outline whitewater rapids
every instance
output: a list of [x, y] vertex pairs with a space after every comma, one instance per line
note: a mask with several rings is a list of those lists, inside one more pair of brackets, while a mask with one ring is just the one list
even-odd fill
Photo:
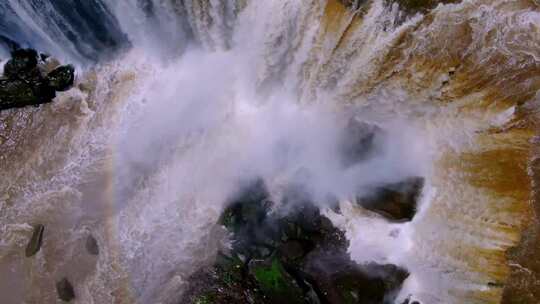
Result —
[[[381, 0], [366, 1], [354, 12], [337, 0], [227, 1], [208, 0], [150, 1], [143, 8], [131, 1], [95, 1], [103, 22], [111, 27], [107, 44], [73, 42], [60, 25], [71, 24], [58, 7], [46, 1], [29, 2], [10, 0], [0, 6], [25, 26], [18, 37], [58, 57], [79, 64], [76, 87], [44, 107], [0, 112], [0, 295], [2, 303], [57, 303], [54, 282], [66, 274], [73, 282], [79, 303], [177, 303], [188, 275], [211, 260], [227, 239], [214, 229], [227, 198], [243, 179], [263, 177], [275, 194], [302, 171], [311, 173], [307, 183], [327, 215], [349, 237], [351, 257], [359, 262], [395, 263], [411, 272], [398, 296], [398, 303], [409, 296], [424, 303], [537, 303], [536, 263], [527, 257], [535, 254], [535, 142], [540, 83], [540, 13], [536, 1], [466, 1], [438, 6], [429, 12], [405, 15], [398, 5]], [[361, 209], [351, 202], [352, 189], [365, 183], [398, 181], [407, 176], [423, 176], [426, 181], [415, 218], [410, 223], [390, 223]], [[338, 167], [333, 147], [344, 123], [352, 116], [379, 126], [388, 134], [378, 157], [348, 172]], [[22, 254], [34, 223], [45, 224], [44, 248], [31, 260]], [[341, 215], [325, 208], [323, 196], [330, 192], [341, 198]], [[83, 242], [90, 233], [98, 240], [100, 256], [86, 255]], [[107, 58], [100, 58], [98, 50], [105, 45], [116, 50]], [[521, 244], [511, 255], [508, 249]]]

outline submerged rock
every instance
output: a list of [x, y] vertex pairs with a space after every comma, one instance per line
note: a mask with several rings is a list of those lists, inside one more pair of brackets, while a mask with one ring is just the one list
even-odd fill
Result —
[[58, 298], [65, 302], [69, 302], [75, 298], [75, 293], [73, 287], [66, 277], [56, 283], [56, 287]]
[[3, 78], [0, 78], [0, 110], [24, 107], [30, 105], [36, 106], [42, 104], [52, 102], [56, 95], [55, 91], [63, 91], [67, 90], [73, 85], [74, 79], [74, 67], [70, 65], [59, 66], [46, 75], [44, 74], [51, 69], [47, 62], [38, 65], [38, 53], [32, 49], [17, 49], [11, 52], [12, 58], [5, 64]]
[[370, 190], [368, 195], [358, 198], [358, 201], [361, 206], [367, 209], [377, 213], [393, 221], [411, 221], [415, 214], [416, 214], [417, 202], [420, 196], [424, 183], [424, 179], [420, 177], [411, 177], [402, 182], [383, 185]]
[[85, 245], [87, 252], [92, 255], [99, 255], [99, 247], [96, 239], [91, 235], [89, 235], [86, 240]]
[[26, 257], [30, 257], [34, 255], [40, 250], [42, 243], [43, 236], [44, 230], [44, 226], [45, 225], [39, 224], [34, 227], [33, 233], [29, 242], [26, 248], [25, 253]]
[[263, 183], [259, 180], [233, 198], [232, 203], [223, 213], [221, 222], [232, 234], [232, 247], [230, 253], [220, 253], [215, 263], [198, 271], [188, 279], [187, 291], [179, 303], [305, 303], [309, 304], [360, 303], [391, 303], [408, 274], [406, 270], [390, 265], [360, 265], [351, 260], [347, 250], [349, 245], [343, 232], [335, 227], [300, 191], [292, 190], [278, 206], [269, 199], [269, 195]]

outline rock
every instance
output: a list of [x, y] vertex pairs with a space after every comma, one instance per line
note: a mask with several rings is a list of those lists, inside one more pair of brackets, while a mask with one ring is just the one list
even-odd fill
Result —
[[38, 54], [35, 50], [31, 49], [19, 49], [12, 52], [12, 58], [5, 64], [4, 69], [4, 76], [10, 79], [19, 79], [23, 75], [27, 74], [37, 66], [38, 60]]
[[358, 198], [357, 200], [362, 207], [377, 213], [392, 221], [410, 221], [415, 216], [417, 205], [417, 201], [422, 191], [424, 180], [422, 177], [411, 177], [402, 182], [384, 185], [377, 187], [373, 187], [370, 194]]
[[41, 55], [40, 53], [40, 60], [43, 62], [47, 61], [48, 58], [50, 58], [50, 55], [42, 53]]
[[0, 79], [0, 100], [4, 101], [0, 105], [2, 107], [7, 107], [5, 108], [15, 107], [18, 105], [25, 105], [30, 104], [35, 101], [37, 97], [34, 93], [32, 86], [26, 82], [21, 80], [10, 80]]
[[69, 302], [75, 298], [75, 295], [73, 287], [66, 277], [56, 283], [56, 287], [58, 298], [65, 302]]
[[272, 204], [263, 182], [259, 181], [252, 184], [232, 198], [231, 204], [223, 213], [221, 221], [232, 235], [232, 245], [231, 252], [227, 254], [219, 254], [214, 264], [201, 269], [189, 278], [185, 295], [180, 303], [190, 303], [211, 299], [213, 303], [305, 303], [309, 304], [368, 303], [383, 303], [383, 299], [392, 301], [401, 287], [402, 283], [408, 275], [407, 271], [392, 265], [359, 265], [352, 261], [347, 251], [349, 245], [343, 232], [333, 226], [332, 222], [320, 213], [319, 209], [309, 201], [309, 197], [296, 186], [286, 191], [283, 201], [279, 204]]
[[313, 281], [326, 303], [386, 303], [384, 299], [393, 299], [397, 294], [403, 281], [407, 278], [408, 274], [405, 270], [392, 265], [359, 265], [350, 260], [346, 253], [339, 251], [327, 251], [326, 249], [313, 251], [306, 259], [305, 265], [302, 269], [307, 277]]
[[23, 80], [12, 80], [0, 79], [0, 110], [24, 107], [30, 105], [37, 105], [50, 102], [55, 96], [55, 92], [42, 83], [38, 83], [33, 85]]
[[304, 303], [303, 291], [295, 280], [285, 269], [281, 262], [276, 257], [263, 260], [251, 260], [248, 267], [250, 275], [252, 275], [264, 293], [269, 299], [271, 303], [288, 303], [292, 304], [296, 303], [300, 304]]
[[74, 79], [74, 68], [70, 65], [61, 66], [54, 69], [45, 78], [42, 73], [47, 69], [46, 65], [50, 63], [41, 64], [38, 68], [38, 54], [35, 50], [29, 49], [17, 49], [12, 52], [12, 59], [9, 60], [4, 67], [4, 78], [0, 78], [0, 110], [15, 108], [19, 108], [31, 105], [37, 106], [41, 104], [52, 102], [56, 95], [55, 91], [63, 91], [68, 89], [73, 85]]
[[45, 60], [42, 61], [38, 66], [42, 74], [45, 75], [51, 72], [55, 69], [62, 65], [61, 64], [56, 58], [54, 58], [50, 57]]
[[85, 245], [87, 252], [92, 255], [99, 255], [99, 249], [97, 241], [92, 235], [89, 235], [86, 240]]
[[454, 3], [462, 1], [460, 0], [386, 0], [388, 4], [396, 3], [399, 4], [400, 9], [404, 11], [406, 14], [411, 15], [418, 13], [425, 13], [434, 8], [440, 3]]
[[32, 236], [26, 248], [25, 253], [26, 257], [30, 257], [36, 254], [40, 249], [42, 244], [44, 229], [44, 225], [40, 224], [39, 224], [34, 227], [34, 228]]
[[279, 249], [280, 256], [282, 256], [285, 260], [289, 261], [293, 261], [302, 258], [306, 253], [309, 249], [308, 250], [310, 244], [305, 244], [298, 240], [289, 240], [282, 244], [280, 248]]
[[64, 65], [59, 67], [58, 67], [49, 73], [46, 77], [48, 84], [48, 86], [56, 91], [65, 91], [71, 88], [73, 84], [74, 80], [74, 67], [71, 65]]

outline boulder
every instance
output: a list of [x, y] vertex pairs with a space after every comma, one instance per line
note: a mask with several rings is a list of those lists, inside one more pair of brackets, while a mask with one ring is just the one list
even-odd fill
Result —
[[417, 203], [423, 188], [424, 180], [422, 177], [411, 177], [401, 182], [382, 185], [368, 189], [368, 194], [357, 198], [357, 200], [362, 207], [379, 214], [391, 221], [399, 222], [412, 220], [416, 213]]
[[65, 302], [69, 302], [75, 298], [75, 293], [72, 285], [67, 278], [63, 278], [63, 279], [57, 282], [56, 285], [56, 289], [59, 300], [60, 299]]
[[43, 236], [44, 230], [44, 225], [41, 224], [37, 224], [34, 228], [33, 233], [29, 242], [26, 248], [25, 253], [26, 257], [30, 257], [36, 254], [40, 249], [42, 245]]

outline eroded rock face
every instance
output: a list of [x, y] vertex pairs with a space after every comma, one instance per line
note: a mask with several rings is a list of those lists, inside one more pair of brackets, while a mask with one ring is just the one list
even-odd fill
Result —
[[392, 303], [403, 282], [408, 275], [407, 271], [392, 265], [360, 265], [351, 260], [347, 252], [348, 244], [343, 232], [338, 229], [305, 197], [299, 196], [297, 192], [291, 191], [293, 199], [286, 198], [278, 205], [271, 201], [263, 183], [259, 181], [254, 183], [233, 199], [229, 207], [223, 213], [221, 222], [232, 234], [232, 250], [220, 253], [216, 262], [208, 267], [200, 270], [187, 280], [189, 285], [180, 303], [330, 303]]
[[0, 81], [0, 110], [24, 107], [30, 105], [36, 106], [42, 104], [51, 102], [56, 96], [56, 91], [64, 91], [69, 89], [73, 85], [74, 79], [74, 67], [70, 65], [59, 66], [46, 75], [44, 73], [49, 70], [45, 67], [49, 64], [45, 62], [40, 63], [39, 55], [34, 49], [17, 49], [11, 52], [12, 58], [4, 65], [4, 74]]

